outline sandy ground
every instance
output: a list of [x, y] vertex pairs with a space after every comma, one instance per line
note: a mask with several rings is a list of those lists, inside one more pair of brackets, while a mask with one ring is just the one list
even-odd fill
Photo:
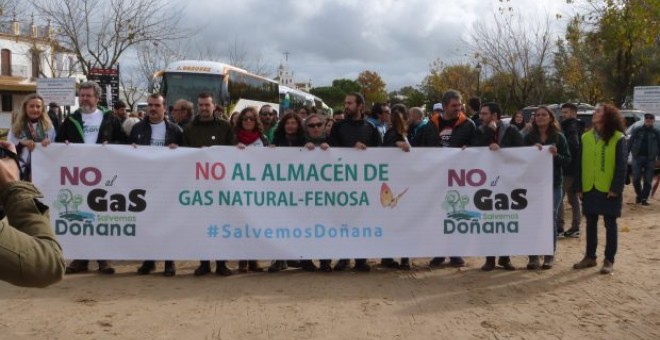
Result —
[[[24, 289], [0, 283], [0, 339], [660, 339], [660, 211], [660, 201], [654, 200], [649, 208], [625, 203], [624, 217], [620, 220], [619, 249], [614, 275], [600, 275], [597, 268], [578, 271], [572, 269], [572, 264], [581, 258], [584, 250], [584, 239], [559, 239], [556, 267], [548, 271], [495, 271], [487, 273], [479, 270], [484, 258], [469, 258], [467, 269], [448, 268], [431, 270], [427, 267], [428, 259], [415, 259], [413, 271], [396, 271], [379, 268], [368, 274], [350, 272], [326, 274], [290, 270], [276, 274], [261, 273], [239, 274], [227, 278], [211, 275], [199, 278], [192, 275], [196, 262], [178, 263], [177, 277], [166, 278], [157, 273], [147, 276], [136, 276], [137, 262], [115, 263], [119, 273], [110, 277], [93, 273], [66, 277], [64, 281], [46, 289]], [[601, 225], [599, 247], [600, 261], [604, 245], [604, 229]], [[517, 257], [513, 260], [516, 267], [524, 267], [527, 258]], [[625, 202], [632, 200], [631, 188], [627, 187]]]

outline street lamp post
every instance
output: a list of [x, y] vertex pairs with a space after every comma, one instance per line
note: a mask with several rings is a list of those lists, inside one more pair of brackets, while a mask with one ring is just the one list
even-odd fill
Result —
[[475, 67], [475, 68], [477, 72], [477, 97], [480, 97], [480, 75], [482, 68], [481, 63], [480, 65], [479, 61]]

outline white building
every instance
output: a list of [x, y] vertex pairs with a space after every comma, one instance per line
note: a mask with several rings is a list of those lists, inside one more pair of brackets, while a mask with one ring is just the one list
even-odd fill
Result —
[[39, 27], [32, 21], [28, 23], [22, 23], [14, 16], [13, 20], [0, 22], [0, 129], [6, 129], [10, 127], [13, 113], [20, 112], [23, 99], [29, 94], [36, 92], [36, 79], [42, 77], [75, 77], [80, 81], [85, 79], [84, 75], [76, 68], [77, 60], [74, 54], [62, 48], [54, 38], [54, 33], [50, 25], [45, 27]]
[[293, 71], [289, 70], [288, 61], [280, 64], [277, 71], [277, 76], [275, 79], [281, 85], [300, 90], [307, 92], [311, 89], [311, 79], [307, 82], [300, 82], [296, 83], [294, 80], [294, 75]]

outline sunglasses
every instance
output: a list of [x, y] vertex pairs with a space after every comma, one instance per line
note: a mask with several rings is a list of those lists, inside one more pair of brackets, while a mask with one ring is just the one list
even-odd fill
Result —
[[310, 123], [312, 124], [308, 124], [306, 125], [310, 128], [319, 128], [323, 126], [323, 123]]
[[261, 113], [260, 116], [271, 116], [274, 114], [270, 113]]
[[244, 121], [256, 121], [256, 117], [246, 116], [241, 119]]

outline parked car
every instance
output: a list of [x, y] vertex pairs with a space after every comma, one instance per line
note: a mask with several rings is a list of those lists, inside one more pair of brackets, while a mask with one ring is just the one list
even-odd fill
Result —
[[[596, 107], [589, 104], [583, 103], [574, 103], [578, 108], [578, 119], [582, 120], [585, 124], [585, 129], [591, 128], [591, 119]], [[540, 106], [545, 106], [552, 111], [557, 119], [562, 120], [561, 113], [561, 104], [546, 104], [542, 105], [534, 105], [528, 106], [522, 109], [523, 115], [526, 122], [530, 119], [532, 113], [536, 111]]]
[[635, 123], [639, 121], [643, 120], [644, 115], [646, 112], [639, 110], [620, 110], [620, 111], [624, 118], [625, 119], [626, 127], [630, 127], [631, 126]]

